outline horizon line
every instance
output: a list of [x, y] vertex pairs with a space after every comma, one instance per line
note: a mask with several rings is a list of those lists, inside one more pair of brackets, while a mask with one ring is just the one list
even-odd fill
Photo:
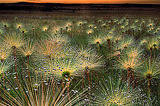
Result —
[[[25, 2], [21, 1], [23, 2], [9, 2], [12, 3], [33, 3], [37, 4], [35, 3], [39, 4], [37, 3], [45, 4], [49, 3], [56, 4], [138, 4], [151, 5], [160, 5], [160, 4], [152, 3], [65, 3], [61, 2], [63, 3], [59, 3], [47, 2]], [[8, 3], [4, 3], [5, 4], [10, 4]], [[2, 3], [4, 2], [0, 3], [2, 4]]]

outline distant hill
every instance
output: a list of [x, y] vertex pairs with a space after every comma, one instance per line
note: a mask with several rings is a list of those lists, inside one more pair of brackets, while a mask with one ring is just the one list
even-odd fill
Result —
[[72, 11], [73, 12], [81, 10], [91, 10], [89, 11], [94, 10], [160, 10], [160, 5], [150, 4], [127, 4], [129, 3], [123, 4], [70, 4], [54, 3], [39, 3], [23, 2], [20, 2], [16, 3], [0, 3], [0, 10], [16, 10], [33, 11], [62, 11], [60, 10], [66, 11], [64, 10], [68, 11]]

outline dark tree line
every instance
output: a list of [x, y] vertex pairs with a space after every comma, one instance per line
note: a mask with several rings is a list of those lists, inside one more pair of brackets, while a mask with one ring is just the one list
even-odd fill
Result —
[[145, 8], [160, 9], [160, 5], [144, 4], [69, 4], [53, 3], [31, 3], [22, 2], [18, 3], [1, 3], [0, 6], [0, 10], [17, 10], [34, 11], [57, 11], [61, 10], [65, 11], [65, 10], [74, 12], [78, 10], [128, 10], [128, 9], [130, 10], [140, 8], [142, 9]]

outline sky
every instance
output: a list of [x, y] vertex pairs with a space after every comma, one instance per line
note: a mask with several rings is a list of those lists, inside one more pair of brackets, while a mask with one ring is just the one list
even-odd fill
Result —
[[0, 3], [8, 3], [21, 2], [21, 1], [25, 2], [29, 2], [42, 3], [107, 3], [112, 4], [123, 3], [127, 3], [142, 4], [160, 4], [160, 0], [0, 0]]

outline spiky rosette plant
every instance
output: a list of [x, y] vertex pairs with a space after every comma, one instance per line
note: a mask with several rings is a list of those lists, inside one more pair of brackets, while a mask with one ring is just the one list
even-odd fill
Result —
[[122, 35], [123, 37], [124, 35], [126, 31], [124, 31], [128, 28], [124, 25], [120, 26], [120, 27]]
[[130, 86], [128, 91], [128, 86], [126, 86], [126, 85], [122, 83], [121, 79], [118, 75], [115, 76], [117, 76], [119, 77], [114, 77], [108, 76], [107, 78], [105, 77], [103, 78], [99, 81], [97, 81], [92, 90], [91, 97], [92, 95], [92, 99], [90, 99], [90, 100], [92, 104], [92, 105], [97, 106], [121, 106], [126, 105], [124, 106], [138, 105], [136, 101], [137, 101], [140, 95], [140, 91], [138, 89], [134, 89], [132, 90]]
[[70, 40], [68, 36], [67, 35], [57, 34], [59, 35], [54, 35], [48, 36], [48, 40], [52, 41], [60, 45], [62, 44], [66, 44], [70, 42]]
[[[0, 64], [1, 62], [0, 66], [1, 64], [0, 69], [0, 78], [2, 74], [3, 80], [3, 84], [5, 80], [4, 76], [4, 72], [7, 71], [8, 67], [12, 64], [7, 63], [9, 62], [5, 60], [10, 56], [11, 50], [10, 46], [7, 44], [3, 42], [1, 42], [0, 47]], [[10, 59], [9, 58], [9, 60], [10, 60]]]
[[23, 28], [23, 23], [16, 23], [14, 27], [17, 29]]
[[[96, 51], [95, 53], [94, 49], [88, 47], [90, 46], [86, 46], [80, 45], [79, 49], [76, 50], [75, 55], [78, 59], [77, 62], [78, 60], [78, 65], [80, 65], [81, 69], [82, 72], [86, 72], [87, 74], [88, 80], [90, 84], [89, 71], [89, 70], [94, 68], [99, 66], [97, 64], [97, 66], [95, 65], [99, 62], [97, 61], [99, 60], [96, 61], [96, 59], [98, 59], [98, 58], [98, 55], [97, 57], [95, 60], [95, 61], [93, 61], [94, 59], [92, 57], [96, 56]], [[82, 83], [85, 82], [84, 81], [82, 78]], [[83, 88], [83, 84], [82, 85], [82, 89]], [[88, 58], [88, 62], [87, 60]], [[99, 65], [100, 67], [100, 64]]]
[[[0, 61], [0, 77], [2, 77], [1, 75], [4, 74], [6, 71], [8, 71], [9, 68], [13, 65], [13, 62], [11, 61], [11, 59], [7, 59], [2, 62], [2, 61]], [[3, 77], [4, 77], [4, 76]]]
[[98, 67], [100, 67], [104, 65], [104, 59], [103, 61], [102, 56], [98, 55], [96, 52], [92, 51], [91, 53], [87, 53], [89, 54], [85, 56], [86, 55], [82, 55], [79, 59], [80, 60], [78, 60], [80, 64], [79, 64], [82, 69], [87, 69], [85, 68], [90, 69], [87, 71], [92, 70], [93, 70], [97, 68]]
[[86, 32], [89, 36], [90, 35], [92, 34], [94, 30], [93, 29], [90, 29], [86, 30]]
[[147, 45], [148, 49], [152, 50], [154, 49], [156, 49], [154, 50], [159, 49], [159, 43], [160, 45], [158, 38], [157, 40], [157, 36], [153, 36], [155, 37], [151, 37], [151, 39], [148, 39], [148, 41]]
[[73, 24], [74, 23], [70, 20], [66, 22], [66, 26], [72, 26]]
[[[3, 106], [3, 105], [22, 106], [22, 105], [27, 106], [67, 106], [83, 104], [85, 103], [83, 99], [83, 96], [87, 89], [84, 91], [77, 89], [76, 92], [74, 91], [79, 83], [76, 84], [70, 92], [66, 92], [67, 90], [68, 85], [66, 84], [63, 88], [59, 85], [59, 81], [55, 80], [52, 76], [49, 76], [53, 78], [51, 80], [49, 79], [43, 79], [43, 78], [40, 73], [35, 73], [35, 75], [34, 77], [32, 76], [33, 77], [29, 76], [33, 79], [31, 79], [31, 83], [29, 83], [28, 82], [25, 76], [26, 75], [21, 75], [25, 77], [22, 77], [23, 81], [20, 82], [19, 86], [18, 86], [15, 84], [14, 83], [15, 79], [10, 75], [7, 76], [10, 78], [6, 78], [6, 81], [9, 83], [3, 83], [3, 87], [4, 86], [7, 88], [5, 89], [0, 86], [0, 90], [4, 93], [5, 93], [5, 97], [2, 95], [0, 95], [0, 96], [2, 99], [0, 104]], [[38, 76], [37, 80], [39, 81], [35, 81], [35, 77]], [[70, 100], [68, 100], [68, 93], [70, 96]], [[32, 84], [32, 83], [37, 82], [39, 83]], [[70, 79], [69, 84], [71, 81]]]
[[106, 27], [106, 23], [102, 23], [102, 25], [101, 26], [105, 28]]
[[19, 30], [21, 34], [22, 32], [23, 38], [24, 40], [25, 36], [24, 34], [28, 32], [28, 30], [24, 27], [20, 27]]
[[47, 31], [49, 27], [50, 26], [46, 25], [42, 27], [42, 31]]
[[132, 35], [135, 36], [135, 32], [137, 28], [137, 26], [133, 23], [130, 29], [132, 30]]
[[5, 21], [2, 21], [2, 26], [5, 30], [6, 33], [7, 31], [7, 29], [11, 26], [9, 22]]
[[[52, 45], [52, 44], [53, 43], [49, 42], [49, 46], [46, 42], [47, 45], [44, 44], [44, 45], [40, 47], [43, 47], [41, 51], [40, 48], [38, 52], [41, 54], [39, 55], [35, 55], [34, 60], [36, 61], [34, 61], [37, 66], [37, 70], [39, 68], [40, 70], [39, 71], [47, 75], [54, 74], [55, 74], [55, 71], [54, 71], [57, 67], [55, 65], [59, 59], [66, 59], [73, 58], [74, 55], [72, 55], [76, 53], [73, 52], [73, 48], [71, 46], [67, 47], [69, 46], [61, 46], [63, 47], [55, 46], [53, 44], [53, 48]], [[59, 74], [56, 74], [55, 77], [60, 78]]]
[[80, 66], [79, 66], [77, 61], [75, 57], [71, 57], [73, 58], [58, 59], [56, 60], [55, 65], [55, 71], [54, 72], [55, 76], [56, 76], [60, 78], [69, 78], [71, 76], [80, 75], [83, 73], [79, 70], [81, 69]]
[[121, 55], [122, 54], [120, 50], [114, 50], [112, 54], [110, 55], [112, 56], [108, 56], [108, 58], [115, 57], [117, 58], [117, 56], [119, 60]]
[[101, 45], [104, 43], [104, 40], [102, 36], [100, 35], [98, 36], [94, 36], [89, 38], [88, 43], [90, 44], [97, 45], [97, 48], [99, 52], [100, 46]]
[[18, 48], [22, 46], [24, 43], [23, 39], [22, 38], [19, 33], [10, 33], [6, 35], [5, 34], [2, 38], [1, 36], [2, 41], [3, 41], [8, 44], [12, 47]]
[[140, 46], [143, 46], [143, 48], [145, 44], [146, 45], [148, 41], [148, 39], [146, 38], [142, 38], [140, 42]]
[[12, 34], [8, 34], [2, 37], [1, 39], [6, 43], [12, 48], [12, 50], [15, 62], [15, 67], [16, 77], [18, 81], [18, 79], [17, 64], [17, 49], [19, 49], [24, 43], [24, 42], [21, 36], [19, 35], [21, 34], [14, 33], [10, 33]]
[[55, 71], [58, 66], [56, 66], [57, 61], [63, 59], [68, 59], [73, 57], [73, 55], [69, 53], [73, 52], [71, 49], [71, 47], [67, 47], [65, 46], [61, 48], [60, 47], [58, 51], [54, 51], [54, 50], [51, 51], [52, 54], [52, 51], [53, 51], [53, 57], [52, 55], [48, 57], [44, 56], [46, 57], [40, 56], [42, 55], [38, 56], [37, 57], [36, 55], [34, 60], [36, 60], [35, 63], [37, 65], [37, 69], [38, 69], [40, 70], [36, 70], [42, 73], [44, 74], [42, 75], [52, 75], [54, 74], [56, 78], [60, 79], [64, 79], [64, 78], [62, 75], [61, 76], [59, 71]]
[[117, 51], [118, 49], [118, 45], [119, 43], [118, 42], [123, 38], [119, 35], [115, 35], [117, 36], [114, 36], [113, 41], [113, 43], [116, 43], [117, 47]]
[[[87, 57], [82, 57], [77, 61], [79, 61], [79, 65], [81, 68], [81, 70], [84, 70], [87, 74], [89, 85], [90, 86], [91, 85], [89, 75], [90, 72], [91, 74], [91, 71], [95, 71], [96, 70], [97, 71], [100, 66], [101, 68], [104, 64], [104, 59], [103, 61], [102, 56], [97, 55], [99, 54], [92, 53]], [[98, 73], [97, 76], [98, 78]]]
[[96, 22], [101, 23], [103, 21], [100, 19]]
[[29, 67], [30, 63], [29, 65], [30, 61], [30, 57], [35, 51], [36, 43], [34, 44], [32, 43], [35, 43], [30, 40], [28, 40], [20, 49], [21, 53], [22, 51], [22, 56], [23, 54], [26, 58], [27, 56], [27, 68], [29, 79], [30, 81], [30, 76]]
[[114, 36], [113, 37], [113, 32], [112, 31], [110, 32], [106, 35], [105, 34], [104, 38], [107, 43], [110, 53], [110, 61], [111, 59], [111, 44], [113, 41], [112, 40]]
[[[14, 63], [10, 60], [12, 59], [6, 59], [2, 61], [0, 61], [0, 87], [4, 89], [6, 88], [3, 84], [7, 82], [5, 82], [6, 78], [5, 80], [5, 74], [10, 68], [13, 64]], [[3, 90], [0, 90], [0, 104], [2, 100], [2, 97], [6, 98], [6, 94], [1, 91]]]
[[160, 31], [160, 27], [159, 26], [156, 30], [156, 32], [159, 32]]
[[77, 26], [81, 26], [80, 27], [85, 23], [82, 21], [78, 21], [77, 24]]
[[155, 98], [157, 97], [155, 96], [150, 97], [152, 96], [148, 97], [146, 94], [145, 96], [143, 96], [141, 101], [139, 103], [140, 105], [151, 106], [158, 106], [159, 105], [159, 101]]
[[8, 58], [11, 53], [11, 49], [10, 45], [6, 44], [8, 43], [0, 42], [1, 43], [0, 46], [0, 59], [3, 63], [4, 60]]
[[37, 52], [41, 54], [41, 55], [46, 57], [47, 58], [56, 58], [57, 54], [58, 53], [59, 53], [61, 45], [58, 43], [54, 41], [45, 39], [46, 40], [44, 40], [38, 44], [38, 48], [40, 48], [36, 50], [39, 50]]
[[135, 46], [136, 47], [131, 47], [127, 49], [124, 53], [124, 55], [123, 53], [118, 61], [118, 66], [117, 64], [118, 68], [122, 69], [127, 70], [127, 75], [128, 87], [131, 81], [131, 73], [133, 77], [133, 82], [134, 80], [134, 69], [138, 68], [138, 66], [140, 66], [142, 64], [140, 56], [141, 58], [142, 54], [142, 50], [141, 50]]
[[94, 26], [94, 24], [89, 24], [88, 26], [89, 28], [93, 28]]
[[126, 36], [122, 38], [119, 43], [118, 48], [119, 49], [124, 50], [124, 49], [129, 47], [129, 46], [133, 44], [134, 40], [133, 36]]
[[35, 52], [36, 43], [29, 39], [30, 40], [26, 41], [26, 43], [20, 48], [20, 52], [21, 51], [23, 55], [27, 57], [33, 54], [33, 52]]
[[[104, 64], [104, 60], [101, 58], [103, 57], [97, 54], [96, 53], [92, 48], [92, 50], [87, 48], [88, 47], [86, 47], [81, 49], [77, 52], [78, 54], [78, 59], [79, 57], [78, 62], [78, 64], [80, 68], [81, 72], [86, 73], [87, 78], [88, 82], [87, 80], [88, 84], [88, 87], [91, 88], [92, 83], [91, 81], [92, 79], [90, 78], [93, 78], [89, 76], [92, 75], [93, 75], [96, 76], [98, 80], [98, 78], [99, 68], [103, 66]], [[84, 79], [82, 79], [82, 90], [84, 86]], [[89, 89], [89, 91], [88, 95], [91, 91]], [[95, 71], [95, 75], [94, 75], [94, 71]], [[83, 76], [82, 78], [84, 78]]]
[[62, 34], [61, 33], [60, 26], [56, 25], [56, 27], [55, 25], [51, 31], [54, 35]]
[[76, 50], [77, 57], [85, 57], [86, 58], [90, 56], [94, 49], [93, 49], [88, 46], [80, 45], [79, 49]]
[[0, 30], [0, 35], [5, 33], [5, 31], [3, 27], [1, 27]]
[[121, 41], [122, 37], [119, 35], [115, 35], [117, 36], [114, 36], [113, 40], [112, 44], [113, 42], [113, 46], [112, 50], [113, 48], [112, 52], [113, 51], [110, 55], [109, 58], [116, 56], [119, 56], [120, 59], [121, 51], [118, 47], [119, 47], [119, 42]]
[[145, 58], [142, 65], [141, 66], [140, 68], [139, 66], [137, 73], [137, 77], [143, 80], [146, 80], [148, 83], [148, 93], [150, 93], [151, 89], [151, 82], [155, 80], [153, 79], [158, 79], [160, 74], [160, 66], [159, 68], [160, 64], [159, 58], [154, 59], [156, 60], [150, 60], [152, 59], [148, 57], [145, 61]]
[[[58, 59], [56, 60], [55, 64], [55, 68], [54, 75], [59, 78], [62, 79], [62, 87], [64, 86], [63, 83], [64, 78], [66, 81], [66, 83], [68, 87], [67, 86], [67, 91], [69, 92], [70, 91], [69, 86], [70, 88], [70, 83], [71, 77], [80, 76], [82, 73], [83, 72], [79, 70], [81, 69], [80, 66], [79, 67], [78, 63], [75, 57], [71, 57], [73, 58]], [[68, 98], [69, 102], [70, 100], [70, 94], [68, 92]]]
[[69, 30], [69, 28], [70, 30], [73, 23], [71, 22], [66, 22], [65, 29], [66, 27], [66, 34]]
[[156, 52], [159, 48], [160, 43], [158, 42], [160, 42], [157, 38], [157, 36], [153, 36], [153, 37], [148, 38], [146, 45], [146, 47], [150, 52], [151, 59], [153, 54], [152, 52], [156, 53]]
[[149, 29], [153, 28], [151, 27], [154, 26], [154, 24], [150, 22], [147, 26]]

